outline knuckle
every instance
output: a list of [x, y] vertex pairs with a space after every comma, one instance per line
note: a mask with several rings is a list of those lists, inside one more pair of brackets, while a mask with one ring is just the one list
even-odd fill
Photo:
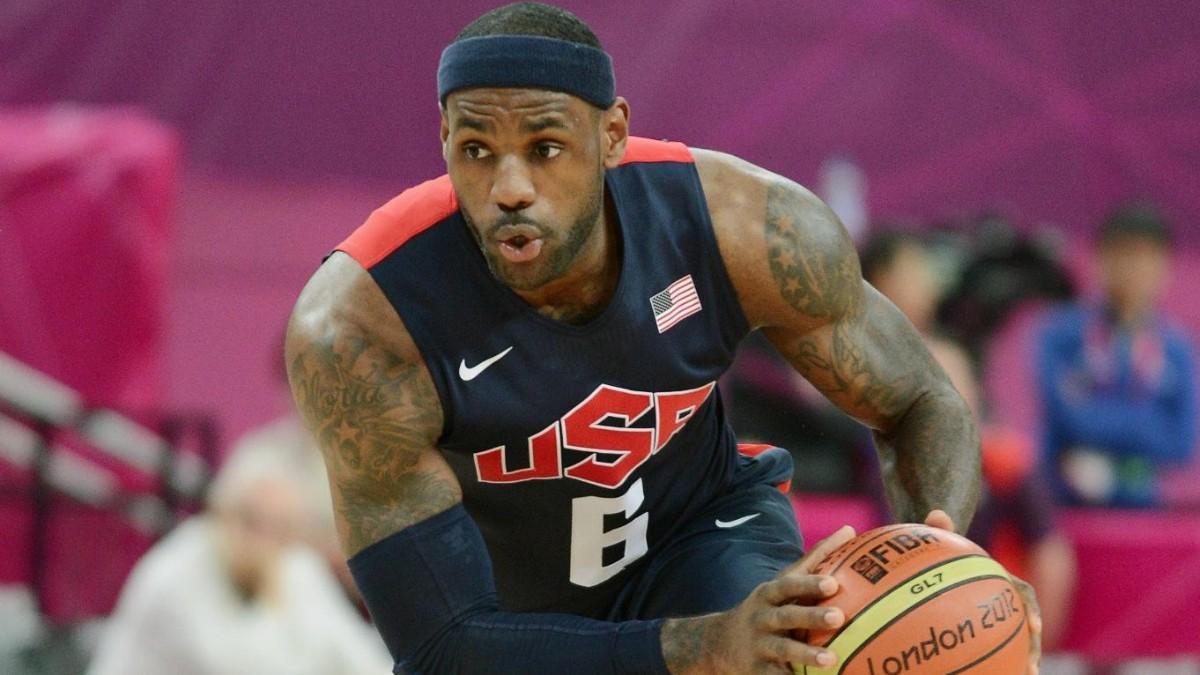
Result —
[[772, 644], [771, 656], [779, 662], [790, 662], [804, 651], [804, 645], [795, 641], [781, 638], [774, 641]]
[[806, 596], [819, 597], [825, 596], [820, 589], [820, 584], [823, 578], [817, 575], [809, 574], [803, 577], [801, 581], [803, 592]]
[[790, 658], [790, 662], [813, 666], [821, 666], [818, 656], [822, 653], [822, 649], [803, 644], [797, 643], [796, 654]]
[[797, 605], [790, 605], [780, 609], [777, 618], [778, 624], [777, 628], [804, 628], [808, 614], [811, 612], [811, 609]]
[[827, 610], [823, 608], [809, 607], [797, 607], [802, 612], [797, 618], [797, 627], [816, 629], [828, 628], [825, 618]]
[[787, 605], [773, 608], [764, 618], [764, 627], [772, 631], [777, 631], [790, 627], [787, 619], [791, 611], [791, 607]]

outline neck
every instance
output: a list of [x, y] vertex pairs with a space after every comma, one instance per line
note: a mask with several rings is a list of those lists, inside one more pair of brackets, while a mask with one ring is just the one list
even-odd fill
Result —
[[583, 323], [595, 317], [605, 308], [615, 292], [620, 273], [622, 255], [619, 225], [606, 194], [605, 207], [601, 211], [600, 219], [577, 258], [563, 276], [536, 289], [515, 292], [539, 313], [559, 321], [570, 323]]

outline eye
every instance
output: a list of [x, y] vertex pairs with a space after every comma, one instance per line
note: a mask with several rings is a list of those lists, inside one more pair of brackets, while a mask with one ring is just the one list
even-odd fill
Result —
[[562, 147], [551, 143], [539, 143], [535, 149], [535, 154], [542, 159], [550, 159], [556, 157], [562, 152]]
[[473, 160], [477, 160], [484, 159], [491, 156], [491, 151], [479, 144], [475, 143], [468, 143], [463, 148], [463, 152], [466, 157]]

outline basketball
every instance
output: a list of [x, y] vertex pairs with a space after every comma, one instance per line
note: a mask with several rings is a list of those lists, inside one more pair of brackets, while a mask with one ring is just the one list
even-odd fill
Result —
[[837, 593], [820, 605], [840, 608], [847, 616], [842, 628], [808, 632], [807, 643], [829, 648], [839, 656], [839, 664], [830, 668], [795, 666], [794, 672], [805, 675], [940, 675], [951, 673], [1010, 675], [1024, 673], [1029, 653], [1029, 637], [1024, 602], [1005, 569], [974, 543], [952, 532], [915, 524], [898, 524], [866, 531], [834, 551], [817, 565], [813, 573], [833, 576], [841, 584]]

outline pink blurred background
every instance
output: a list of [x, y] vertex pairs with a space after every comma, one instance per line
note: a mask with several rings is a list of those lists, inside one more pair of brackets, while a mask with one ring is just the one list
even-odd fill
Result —
[[[563, 3], [589, 21], [614, 57], [620, 90], [632, 103], [634, 132], [725, 150], [812, 185], [821, 162], [835, 152], [851, 155], [870, 179], [869, 204], [875, 217], [925, 221], [994, 208], [1023, 224], [1053, 223], [1081, 237], [1119, 199], [1146, 196], [1160, 205], [1190, 245], [1200, 245], [1200, 75], [1200, 25], [1192, 3], [950, 3], [898, 0], [883, 2], [757, 2]], [[277, 408], [270, 360], [291, 302], [321, 256], [379, 203], [408, 185], [441, 172], [433, 75], [441, 47], [489, 2], [349, 2], [332, 6], [234, 1], [130, 3], [118, 0], [54, 3], [20, 0], [7, 4], [0, 30], [0, 103], [10, 107], [75, 103], [81, 116], [98, 106], [134, 106], [177, 132], [183, 159], [172, 207], [174, 214], [156, 255], [165, 256], [157, 384], [169, 405], [217, 410], [226, 433], [235, 436]], [[1172, 313], [1194, 329], [1200, 328], [1200, 307], [1181, 293], [1172, 298]], [[5, 289], [10, 312], [52, 312]], [[64, 365], [53, 373], [87, 389], [76, 371]], [[32, 317], [6, 313], [15, 325]], [[99, 355], [118, 345], [94, 344]]]
[[[211, 412], [226, 441], [286, 410], [278, 354], [283, 324], [294, 298], [323, 255], [379, 204], [405, 187], [441, 172], [434, 77], [438, 54], [458, 29], [494, 3], [403, 2], [275, 3], [232, 0], [134, 2], [9, 0], [0, 11], [0, 170], [0, 237], [0, 347], [78, 388], [93, 402], [135, 412], [160, 407]], [[722, 3], [682, 0], [636, 3], [562, 2], [591, 24], [615, 60], [619, 91], [632, 102], [634, 133], [728, 151], [807, 184], [815, 184], [821, 163], [834, 154], [850, 156], [868, 176], [870, 210], [875, 219], [930, 222], [993, 209], [1027, 228], [1051, 224], [1064, 231], [1072, 266], [1088, 287], [1088, 233], [1108, 209], [1130, 196], [1159, 204], [1180, 235], [1181, 251], [1167, 310], [1194, 335], [1200, 335], [1200, 161], [1200, 24], [1194, 2], [1116, 3], [943, 2], [908, 0]], [[988, 381], [1002, 415], [1027, 430], [1037, 428], [1024, 333], [1014, 327], [1001, 342]], [[1171, 489], [1183, 500], [1200, 504], [1200, 467], [1176, 475]], [[1192, 518], [1170, 536], [1200, 547], [1200, 529]], [[1200, 587], [1181, 578], [1175, 601], [1200, 600]], [[12, 227], [37, 216], [43, 228]]]

